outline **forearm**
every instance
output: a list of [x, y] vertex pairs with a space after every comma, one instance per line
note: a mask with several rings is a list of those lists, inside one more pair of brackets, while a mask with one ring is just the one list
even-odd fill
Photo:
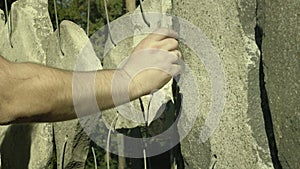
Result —
[[99, 109], [104, 110], [111, 108], [136, 99], [141, 96], [147, 94], [147, 92], [141, 90], [138, 86], [133, 83], [127, 73], [120, 69], [114, 70], [102, 70], [95, 72], [74, 72], [72, 82], [72, 95], [68, 93], [68, 96], [72, 96], [74, 108], [78, 116], [83, 116], [96, 113], [99, 113]]
[[160, 29], [150, 34], [137, 45], [121, 70], [105, 70], [97, 72], [95, 77], [93, 72], [84, 72], [72, 74], [73, 72], [50, 68], [40, 65], [29, 63], [19, 63], [13, 64], [0, 57], [0, 124], [16, 122], [41, 122], [60, 121], [67, 120], [94, 113], [98, 113], [98, 107], [93, 105], [98, 105], [101, 110], [107, 109], [135, 99], [139, 97], [159, 89], [165, 85], [170, 80], [172, 76], [176, 76], [181, 70], [179, 63], [181, 55], [178, 50], [178, 41], [176, 40], [177, 34], [171, 30], [165, 29]]
[[[107, 109], [116, 106], [112, 98], [112, 79], [116, 70], [103, 70], [96, 73], [95, 81], [86, 81], [85, 79], [94, 74], [90, 72], [75, 73], [82, 78], [76, 84], [73, 84], [73, 72], [56, 69], [30, 63], [20, 63], [18, 64], [13, 64], [10, 74], [5, 77], [8, 78], [6, 85], [2, 83], [5, 92], [1, 94], [2, 102], [2, 106], [0, 119], [2, 124], [8, 123], [29, 122], [52, 122], [68, 120], [76, 118], [78, 114], [75, 113], [74, 106], [79, 107], [81, 113], [80, 116], [96, 113], [90, 106], [90, 100], [96, 97], [96, 101], [99, 106], [100, 110]], [[129, 94], [130, 100], [140, 97], [143, 93], [136, 92], [139, 90], [131, 90]], [[125, 74], [123, 79], [117, 79], [117, 81], [121, 86], [128, 78]], [[73, 93], [75, 89], [72, 92], [72, 87], [77, 86], [77, 94], [75, 100]], [[120, 93], [127, 93], [128, 89], [123, 87], [122, 89], [118, 88]], [[90, 88], [88, 84], [95, 82], [94, 87], [96, 88]], [[122, 73], [118, 75], [123, 75]]]
[[[5, 75], [1, 76], [1, 85], [2, 85], [0, 97], [3, 101], [1, 109], [1, 123], [33, 122], [58, 121], [76, 117], [71, 113], [71, 108], [72, 100], [68, 100], [69, 96], [67, 95], [71, 89], [72, 86], [70, 82], [71, 78], [71, 74], [69, 72], [47, 67], [41, 65], [30, 63], [10, 63], [9, 70]], [[3, 120], [3, 117], [9, 117], [8, 120]]]

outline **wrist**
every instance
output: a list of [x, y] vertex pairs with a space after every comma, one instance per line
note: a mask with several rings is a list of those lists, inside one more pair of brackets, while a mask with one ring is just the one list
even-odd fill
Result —
[[118, 70], [121, 75], [122, 78], [124, 78], [125, 83], [121, 83], [124, 85], [126, 85], [127, 88], [126, 88], [130, 98], [130, 100], [134, 100], [138, 98], [147, 94], [147, 93], [143, 88], [141, 84], [137, 78], [135, 77], [131, 77], [131, 75], [124, 69], [120, 69]]

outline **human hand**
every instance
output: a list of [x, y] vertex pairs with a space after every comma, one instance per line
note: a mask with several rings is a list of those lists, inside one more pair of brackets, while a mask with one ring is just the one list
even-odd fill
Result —
[[182, 67], [178, 64], [181, 57], [181, 54], [178, 49], [177, 33], [169, 29], [163, 28], [157, 30], [150, 34], [139, 43], [134, 49], [132, 55], [128, 59], [122, 69], [128, 75], [131, 80], [130, 87], [133, 90], [138, 90], [144, 95], [148, 94], [159, 89], [165, 85], [172, 77], [180, 73]]

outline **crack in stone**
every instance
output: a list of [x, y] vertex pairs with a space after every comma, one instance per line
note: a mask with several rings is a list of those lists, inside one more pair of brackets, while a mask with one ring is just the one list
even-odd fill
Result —
[[263, 29], [259, 24], [259, 20], [258, 15], [259, 5], [258, 5], [260, 0], [256, 0], [256, 19], [255, 36], [255, 40], [258, 47], [260, 51], [259, 75], [260, 94], [261, 100], [261, 107], [263, 112], [263, 116], [264, 120], [266, 133], [270, 151], [272, 161], [274, 169], [282, 169], [282, 166], [280, 161], [279, 160], [278, 155], [278, 151], [275, 138], [273, 124], [271, 112], [269, 104], [269, 100], [267, 92], [265, 85], [264, 62], [263, 64], [263, 51], [262, 46], [263, 38], [264, 34]]

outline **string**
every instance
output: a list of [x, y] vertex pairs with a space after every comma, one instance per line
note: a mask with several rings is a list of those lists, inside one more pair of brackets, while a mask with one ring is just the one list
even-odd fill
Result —
[[139, 0], [140, 5], [140, 9], [142, 14], [143, 19], [147, 26], [150, 27], [150, 23], [145, 16], [144, 11], [142, 5], [142, 0]]
[[65, 139], [63, 146], [61, 158], [61, 169], [64, 169], [64, 160], [66, 148], [67, 143], [68, 139], [68, 134], [67, 136], [66, 134]]
[[94, 163], [95, 169], [97, 169], [97, 161], [95, 151], [93, 146], [91, 147], [94, 160]]
[[9, 37], [9, 41], [11, 48], [13, 48], [12, 41], [12, 27], [11, 25], [12, 23], [11, 14], [12, 16], [11, 12], [9, 16], [8, 11], [9, 13], [8, 8], [7, 0], [5, 0], [5, 6], [6, 20], [8, 27]]
[[57, 9], [56, 0], [53, 0], [54, 4], [55, 19], [57, 30], [58, 28], [58, 33], [59, 43], [59, 47], [62, 54], [63, 56], [64, 54], [63, 50], [62, 52], [61, 38], [61, 34], [58, 18]]
[[108, 29], [108, 33], [111, 41], [114, 46], [116, 46], [116, 44], [113, 39], [111, 33], [110, 23], [109, 18], [107, 6], [106, 0], [103, 0], [104, 2], [105, 11], [106, 15], [107, 25]]
[[110, 145], [110, 141], [112, 129], [113, 127], [111, 126], [114, 126], [115, 129], [116, 122], [118, 118], [119, 114], [118, 112], [116, 116], [117, 117], [115, 117], [110, 126], [107, 138], [107, 143], [106, 147], [107, 155], [106, 153], [107, 163], [107, 169], [110, 169], [110, 159], [109, 155], [110, 157], [109, 149]]
[[90, 17], [90, 0], [88, 0], [88, 5], [87, 18], [87, 24], [86, 33], [89, 37], [89, 31]]

